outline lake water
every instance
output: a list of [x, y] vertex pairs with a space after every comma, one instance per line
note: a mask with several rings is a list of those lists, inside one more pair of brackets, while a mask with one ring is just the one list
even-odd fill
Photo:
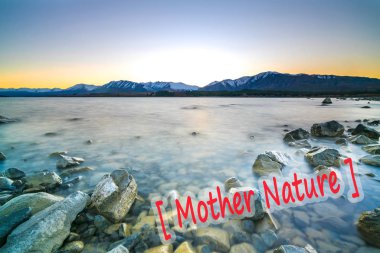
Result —
[[[289, 147], [283, 143], [284, 130], [302, 127], [309, 131], [312, 124], [333, 120], [337, 120], [346, 127], [356, 127], [356, 119], [380, 119], [380, 102], [371, 101], [370, 109], [361, 109], [368, 101], [342, 100], [333, 99], [333, 105], [321, 106], [321, 99], [291, 98], [0, 98], [0, 115], [20, 119], [20, 122], [0, 126], [0, 151], [5, 153], [8, 159], [0, 164], [0, 171], [14, 166], [28, 173], [45, 169], [57, 171], [54, 160], [47, 156], [54, 151], [68, 151], [69, 155], [82, 157], [86, 160], [83, 166], [93, 166], [95, 171], [83, 173], [83, 180], [72, 188], [59, 193], [65, 195], [74, 190], [93, 189], [103, 174], [119, 168], [128, 168], [136, 178], [140, 195], [146, 198], [153, 193], [165, 194], [171, 190], [178, 190], [181, 194], [188, 190], [196, 193], [201, 189], [223, 183], [228, 177], [235, 176], [247, 185], [257, 186], [257, 180], [252, 172], [252, 166], [258, 154], [271, 150], [286, 152], [293, 157], [292, 165], [285, 169], [285, 173], [292, 167], [306, 173], [312, 173], [312, 169], [304, 160], [303, 156], [294, 155], [297, 149]], [[358, 164], [354, 165], [359, 173], [365, 196], [363, 201], [353, 205], [344, 198], [280, 211], [274, 213], [281, 226], [277, 234], [281, 239], [292, 244], [300, 244], [309, 243], [320, 252], [355, 252], [365, 244], [358, 236], [354, 223], [363, 210], [372, 210], [380, 205], [380, 175], [379, 168]], [[356, 161], [366, 154], [359, 146], [351, 144], [346, 148], [339, 147], [332, 139], [311, 139], [312, 145], [322, 145], [338, 149], [341, 154], [351, 157]], [[375, 177], [366, 177], [365, 173], [374, 173]], [[47, 133], [57, 133], [52, 136], [44, 135]], [[306, 221], [299, 220], [306, 215]], [[88, 144], [87, 140], [92, 140], [92, 144]]]

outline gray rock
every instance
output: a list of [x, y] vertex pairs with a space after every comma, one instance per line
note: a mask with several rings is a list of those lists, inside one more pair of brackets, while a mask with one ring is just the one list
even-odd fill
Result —
[[64, 155], [59, 155], [57, 162], [56, 167], [60, 169], [63, 169], [67, 168], [77, 166], [84, 162], [84, 160], [83, 158], [75, 157], [71, 157]]
[[273, 253], [308, 253], [308, 251], [306, 251], [306, 249], [292, 245], [282, 245], [274, 250]]
[[31, 208], [31, 214], [33, 215], [42, 210], [52, 205], [57, 202], [61, 201], [64, 198], [41, 192], [37, 193], [33, 193], [25, 194], [19, 196], [12, 199], [2, 206], [0, 208], [0, 217], [10, 215], [14, 212], [16, 212], [26, 208]]
[[66, 244], [57, 251], [57, 253], [81, 253], [84, 248], [84, 243], [81, 241], [73, 241]]
[[108, 253], [129, 253], [129, 250], [125, 247], [122, 245], [120, 245], [107, 252]]
[[242, 244], [237, 244], [232, 246], [230, 252], [231, 253], [258, 253], [258, 252], [251, 244], [247, 243], [240, 243]]
[[338, 121], [332, 120], [334, 121], [330, 121], [323, 123], [317, 123], [312, 125], [311, 130], [311, 135], [318, 137], [337, 137], [341, 136], [344, 132], [344, 126], [337, 122]]
[[284, 165], [272, 159], [269, 155], [265, 154], [260, 154], [256, 159], [253, 165], [252, 169], [254, 173], [260, 176], [262, 176], [266, 175], [270, 173], [281, 174], [281, 171], [284, 166]]
[[57, 186], [62, 184], [62, 180], [55, 172], [47, 171], [41, 171], [43, 172], [38, 172], [34, 174], [25, 177], [26, 183], [27, 186], [31, 188], [42, 186], [46, 187], [47, 188], [53, 188]]
[[2, 252], [6, 253], [19, 252], [35, 252], [48, 253], [56, 251], [62, 244], [70, 232], [71, 224], [79, 212], [81, 212], [86, 206], [89, 199], [88, 195], [82, 192], [75, 192], [61, 201], [56, 203], [31, 217], [31, 218], [17, 227], [8, 237], [7, 242], [2, 249]]
[[96, 215], [94, 219], [94, 225], [100, 230], [98, 231], [103, 231], [112, 224], [112, 223], [107, 220], [107, 219], [100, 215]]
[[369, 155], [365, 156], [359, 159], [359, 161], [368, 165], [379, 167], [380, 167], [380, 155]]
[[335, 143], [342, 146], [348, 146], [348, 142], [347, 139], [343, 138], [340, 138], [336, 140]]
[[238, 188], [242, 186], [242, 184], [239, 179], [235, 177], [230, 177], [232, 178], [228, 178], [224, 183], [225, 192], [229, 192], [231, 188]]
[[363, 145], [372, 144], [376, 144], [377, 142], [375, 140], [371, 139], [364, 135], [357, 135], [350, 137], [349, 140], [351, 143], [356, 144], [362, 145], [365, 144]]
[[294, 130], [293, 130], [285, 134], [284, 138], [283, 140], [287, 143], [296, 141], [300, 140], [307, 139], [310, 137], [310, 133], [307, 131], [301, 128], [299, 128]]
[[288, 165], [291, 159], [290, 155], [289, 155], [286, 153], [275, 151], [265, 151], [266, 156], [267, 155], [273, 160], [283, 165]]
[[362, 149], [368, 153], [373, 154], [380, 154], [380, 144], [376, 144], [372, 145], [367, 145], [362, 147]]
[[257, 234], [252, 234], [252, 239], [251, 241], [255, 249], [259, 252], [266, 252], [264, 251], [268, 248], [267, 247], [262, 238]]
[[73, 174], [85, 172], [92, 171], [95, 169], [91, 167], [76, 167], [78, 168], [73, 168], [65, 169], [63, 173], [60, 174], [61, 177], [67, 177], [72, 175]]
[[322, 101], [322, 104], [327, 105], [328, 104], [332, 104], [332, 102], [331, 98], [328, 97], [326, 98]]
[[60, 158], [61, 155], [65, 155], [69, 152], [65, 151], [59, 151], [55, 152], [51, 153], [50, 152], [49, 157], [54, 158]]
[[317, 147], [312, 149], [308, 152], [305, 155], [306, 160], [313, 166], [315, 167], [320, 165], [340, 167], [340, 155], [338, 151], [334, 149], [322, 147]]
[[2, 116], [0, 114], [0, 124], [5, 124], [14, 122], [18, 121], [16, 119], [6, 118], [8, 117]]
[[197, 241], [201, 243], [207, 244], [214, 250], [224, 252], [228, 252], [230, 248], [229, 236], [227, 232], [221, 229], [217, 228], [210, 227], [206, 227], [204, 228], [200, 228], [196, 230], [195, 236]]
[[311, 148], [311, 145], [308, 140], [299, 140], [295, 141], [286, 143], [291, 147], [300, 148]]
[[0, 230], [0, 247], [4, 244], [8, 235], [15, 228], [20, 224], [31, 217], [31, 208], [25, 208], [20, 210], [15, 211], [8, 215], [2, 216], [1, 214], [0, 219], [0, 225], [1, 223]]
[[117, 222], [124, 218], [133, 204], [137, 194], [137, 184], [133, 176], [128, 174], [127, 170], [115, 170], [110, 174], [104, 175], [97, 185], [91, 197], [92, 205], [96, 208], [99, 213], [111, 221]]
[[17, 180], [22, 178], [25, 177], [25, 173], [23, 171], [16, 168], [9, 168], [2, 173], [3, 175], [4, 176], [8, 178], [13, 180]]
[[5, 161], [6, 159], [6, 157], [4, 153], [0, 152], [0, 161]]
[[266, 245], [269, 247], [272, 247], [274, 245], [278, 238], [277, 237], [277, 236], [273, 230], [267, 229], [269, 230], [267, 230], [262, 233], [261, 232], [261, 237]]
[[357, 228], [360, 234], [365, 241], [370, 244], [377, 247], [380, 247], [380, 239], [379, 241], [380, 235], [380, 208], [377, 208], [373, 210], [375, 211], [370, 211], [364, 212], [361, 214], [357, 223]]
[[367, 136], [367, 137], [375, 140], [378, 141], [380, 136], [380, 133], [374, 129], [366, 126], [362, 124], [360, 124], [353, 130], [352, 134], [355, 135], [359, 135], [359, 134]]
[[0, 177], [0, 190], [9, 190], [11, 191], [15, 189], [15, 187], [13, 185], [13, 181], [11, 179], [4, 177]]

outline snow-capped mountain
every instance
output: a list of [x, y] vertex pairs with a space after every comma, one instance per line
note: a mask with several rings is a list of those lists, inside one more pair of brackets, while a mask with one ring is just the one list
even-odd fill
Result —
[[124, 80], [118, 81], [112, 81], [104, 85], [97, 90], [103, 92], [107, 90], [110, 91], [123, 91], [146, 92], [154, 92], [166, 90], [167, 91], [189, 91], [198, 90], [200, 87], [188, 85], [180, 82], [144, 82], [140, 83]]
[[95, 85], [83, 84], [77, 84], [73, 86], [66, 89], [66, 91], [90, 91], [94, 90], [98, 88], [99, 87]]

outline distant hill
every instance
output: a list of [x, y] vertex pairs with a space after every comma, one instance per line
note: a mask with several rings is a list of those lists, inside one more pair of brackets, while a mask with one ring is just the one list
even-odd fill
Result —
[[234, 80], [230, 79], [213, 82], [202, 88], [197, 86], [188, 85], [180, 82], [135, 82], [126, 80], [114, 81], [109, 82], [101, 86], [97, 86], [89, 84], [78, 84], [66, 89], [32, 89], [28, 88], [12, 89], [0, 89], [0, 96], [117, 96], [130, 95], [153, 94], [165, 96], [169, 95], [182, 96], [192, 96], [205, 95], [209, 96], [218, 95], [231, 95], [235, 96], [244, 95], [264, 95], [266, 94], [275, 96], [288, 95], [300, 95], [305, 94], [309, 95], [318, 94], [348, 94], [352, 95], [359, 94], [380, 94], [380, 79], [363, 77], [327, 75], [287, 74], [275, 72], [264, 72], [253, 76], [245, 76]]

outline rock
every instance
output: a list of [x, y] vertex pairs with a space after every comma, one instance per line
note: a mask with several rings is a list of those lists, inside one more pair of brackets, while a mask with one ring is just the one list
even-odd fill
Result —
[[368, 109], [372, 107], [369, 106], [363, 106], [360, 108]]
[[84, 162], [84, 159], [82, 158], [75, 157], [71, 157], [64, 155], [60, 155], [57, 161], [56, 167], [60, 169], [65, 169], [65, 168], [77, 166]]
[[378, 126], [380, 124], [380, 120], [373, 120], [373, 121], [366, 123], [370, 126]]
[[124, 218], [133, 204], [137, 194], [137, 184], [133, 176], [128, 174], [127, 170], [115, 170], [110, 174], [104, 175], [97, 185], [91, 197], [92, 205], [96, 208], [99, 213], [114, 222], [117, 222]]
[[34, 193], [24, 194], [19, 196], [12, 199], [2, 206], [0, 208], [0, 217], [10, 215], [14, 212], [27, 208], [31, 207], [31, 214], [33, 215], [42, 210], [52, 205], [57, 202], [61, 201], [64, 198], [41, 192], [39, 193]]
[[225, 192], [229, 192], [231, 188], [238, 188], [242, 186], [242, 184], [239, 179], [235, 177], [230, 177], [232, 178], [228, 178], [224, 183]]
[[34, 215], [28, 220], [17, 227], [8, 237], [7, 242], [2, 248], [2, 252], [6, 253], [17, 252], [35, 252], [48, 253], [56, 251], [62, 244], [70, 232], [71, 224], [79, 212], [81, 212], [86, 206], [89, 199], [88, 195], [82, 192], [76, 192], [71, 194], [63, 200], [54, 204], [40, 212]]
[[65, 151], [56, 151], [58, 152], [54, 152], [50, 154], [49, 153], [49, 157], [55, 158], [59, 158], [61, 155], [65, 155], [69, 152]]
[[287, 143], [292, 142], [300, 140], [308, 139], [310, 137], [310, 133], [307, 131], [301, 128], [299, 128], [294, 130], [293, 130], [285, 134], [284, 138], [282, 139]]
[[43, 172], [38, 172], [32, 175], [27, 176], [25, 177], [26, 185], [31, 188], [36, 187], [43, 186], [47, 188], [53, 188], [57, 186], [62, 184], [62, 180], [55, 172], [47, 171], [41, 171]]
[[286, 143], [291, 147], [300, 148], [311, 148], [311, 144], [306, 140], [299, 140], [295, 141]]
[[132, 231], [133, 233], [138, 232], [140, 232], [143, 227], [147, 225], [148, 226], [152, 228], [155, 226], [155, 216], [144, 216], [132, 227]]
[[283, 165], [288, 165], [290, 160], [291, 160], [291, 157], [286, 153], [275, 151], [265, 151], [266, 156], [267, 155], [273, 160]]
[[144, 253], [172, 253], [173, 251], [173, 247], [170, 243], [169, 245], [162, 245], [154, 247], [144, 251]]
[[378, 141], [379, 137], [380, 137], [380, 133], [374, 129], [368, 127], [362, 124], [358, 124], [358, 126], [353, 130], [352, 134], [355, 135], [360, 135], [358, 134], [364, 135], [368, 137], [377, 141]]
[[308, 152], [305, 155], [306, 160], [313, 166], [323, 165], [326, 166], [334, 166], [339, 167], [340, 165], [340, 155], [338, 151], [334, 149], [322, 147], [317, 147], [312, 149]]
[[71, 232], [70, 232], [69, 236], [66, 238], [66, 242], [78, 241], [80, 238], [79, 234]]
[[31, 208], [25, 208], [15, 211], [14, 211], [8, 215], [1, 215], [0, 218], [0, 225], [1, 223], [0, 230], [0, 247], [4, 244], [9, 233], [20, 224], [30, 218], [31, 214]]
[[0, 161], [5, 161], [6, 159], [6, 157], [4, 153], [0, 152]]
[[247, 242], [248, 244], [251, 240], [251, 239], [247, 232], [241, 231], [236, 231], [238, 232], [234, 232], [230, 238], [230, 242], [232, 245]]
[[6, 118], [8, 117], [2, 116], [0, 114], [0, 124], [5, 124], [14, 122], [18, 121], [16, 119]]
[[243, 220], [242, 221], [242, 229], [246, 232], [251, 234], [254, 233], [255, 228], [254, 223], [250, 220], [245, 219]]
[[73, 241], [66, 244], [61, 248], [59, 249], [57, 253], [81, 253], [84, 248], [84, 243], [81, 241]]
[[364, 135], [357, 135], [350, 137], [349, 140], [351, 143], [362, 145], [365, 144], [365, 145], [370, 144], [376, 144], [377, 142], [371, 139]]
[[364, 163], [368, 165], [379, 167], [380, 167], [380, 155], [367, 155], [359, 159], [359, 161]]
[[322, 102], [323, 105], [332, 104], [332, 102], [331, 98], [327, 97], [328, 98], [325, 98]]
[[305, 227], [309, 225], [310, 221], [310, 217], [308, 216], [306, 212], [298, 211], [294, 211], [294, 221], [296, 224], [297, 225], [301, 227]]
[[54, 132], [46, 132], [44, 135], [44, 136], [49, 137], [54, 137], [60, 135], [58, 133]]
[[23, 190], [23, 194], [30, 193], [45, 192], [46, 190], [46, 188], [42, 186], [36, 186], [38, 187], [34, 187]]
[[120, 245], [107, 252], [108, 253], [129, 253], [129, 250], [125, 247], [122, 245]]
[[368, 153], [373, 154], [380, 154], [380, 144], [376, 144], [372, 145], [367, 145], [362, 147], [362, 149]]
[[265, 154], [259, 154], [254, 163], [252, 168], [254, 173], [260, 176], [262, 176], [266, 175], [270, 173], [281, 174], [281, 171], [284, 166], [280, 163], [272, 159], [269, 155]]
[[173, 252], [176, 253], [197, 253], [195, 249], [192, 246], [190, 242], [186, 241], [182, 243], [178, 246], [178, 248]]
[[292, 245], [282, 245], [274, 250], [273, 253], [307, 253], [309, 252], [305, 250], [307, 249], [302, 248]]
[[242, 244], [237, 244], [232, 246], [230, 252], [231, 253], [258, 253], [258, 252], [253, 246], [248, 243], [240, 243]]
[[0, 177], [0, 190], [9, 190], [11, 191], [15, 189], [15, 187], [13, 185], [13, 180], [10, 179], [5, 177]]
[[103, 231], [108, 227], [113, 224], [111, 223], [107, 220], [107, 219], [100, 215], [96, 215], [94, 218], [94, 225], [100, 230], [98, 231]]
[[10, 200], [11, 198], [12, 200], [13, 195], [8, 193], [1, 193], [0, 196], [0, 206], [4, 204]]
[[338, 121], [332, 120], [334, 121], [330, 121], [323, 123], [317, 123], [312, 125], [311, 130], [311, 135], [318, 137], [337, 137], [341, 136], [344, 132], [344, 126], [337, 122]]
[[64, 170], [64, 172], [59, 175], [62, 177], [67, 177], [73, 174], [84, 172], [92, 171], [95, 169], [91, 167], [79, 167], [77, 168], [73, 168]]
[[1, 174], [4, 176], [8, 178], [13, 180], [17, 180], [22, 178], [25, 177], [25, 173], [22, 171], [16, 168], [10, 168], [6, 170]]
[[336, 140], [335, 143], [342, 146], [348, 146], [348, 142], [347, 139], [343, 138], [340, 138]]
[[217, 228], [210, 227], [206, 227], [204, 228], [200, 228], [196, 230], [195, 236], [197, 241], [201, 243], [207, 244], [214, 250], [224, 252], [228, 252], [230, 248], [229, 236], [227, 232], [221, 229]]
[[252, 234], [252, 240], [251, 240], [254, 247], [258, 252], [265, 252], [265, 251], [267, 248], [266, 244], [264, 242], [261, 237], [257, 234]]
[[261, 237], [266, 245], [269, 247], [272, 247], [274, 245], [278, 238], [277, 237], [277, 236], [273, 230], [267, 229], [269, 230], [264, 231], [261, 235]]

